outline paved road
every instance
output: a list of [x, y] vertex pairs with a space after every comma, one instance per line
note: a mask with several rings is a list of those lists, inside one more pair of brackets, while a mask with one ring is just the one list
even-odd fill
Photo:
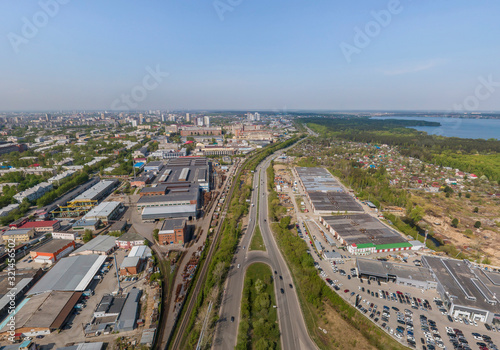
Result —
[[[267, 201], [267, 181], [266, 170], [272, 158], [279, 155], [278, 153], [269, 157], [258, 166], [254, 178], [254, 190], [251, 201], [255, 205], [250, 208], [250, 223], [247, 231], [242, 238], [234, 258], [228, 278], [224, 296], [222, 302], [220, 320], [216, 332], [213, 349], [233, 349], [236, 343], [239, 323], [241, 299], [245, 271], [251, 263], [260, 262], [267, 263], [275, 273], [275, 290], [281, 335], [282, 349], [317, 349], [308, 334], [295, 290], [290, 272], [281, 254], [269, 227]], [[259, 224], [267, 251], [256, 251], [248, 252], [248, 247], [253, 233], [257, 215], [257, 207], [259, 213]], [[235, 321], [231, 323], [230, 318], [235, 316]], [[257, 206], [257, 195], [259, 199], [259, 205]], [[283, 288], [284, 294], [280, 293]]]

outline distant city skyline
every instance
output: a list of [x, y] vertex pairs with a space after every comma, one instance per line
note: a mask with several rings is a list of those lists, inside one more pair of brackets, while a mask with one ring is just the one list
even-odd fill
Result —
[[200, 110], [277, 111], [327, 111], [331, 112], [396, 111], [440, 111], [449, 112], [500, 111], [500, 68], [497, 63], [500, 47], [496, 44], [500, 28], [497, 18], [500, 3], [490, 0], [474, 3], [463, 0], [451, 2], [419, 2], [406, 0], [339, 2], [320, 0], [313, 2], [294, 0], [269, 3], [260, 0], [233, 2], [218, 0], [206, 2], [126, 3], [113, 0], [104, 3], [95, 1], [43, 0], [39, 2], [1, 2], [0, 11], [7, 15], [0, 23], [1, 70], [0, 111], [65, 111]]

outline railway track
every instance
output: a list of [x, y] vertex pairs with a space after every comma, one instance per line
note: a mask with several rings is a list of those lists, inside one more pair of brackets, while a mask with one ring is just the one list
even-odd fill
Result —
[[[172, 343], [172, 349], [180, 349], [183, 336], [185, 332], [192, 312], [200, 291], [205, 281], [207, 272], [220, 235], [220, 232], [227, 213], [228, 207], [232, 197], [236, 183], [233, 181], [229, 190], [219, 222], [208, 252], [204, 262], [198, 279], [194, 288], [193, 293], [190, 298], [186, 307], [186, 311], [183, 315], [178, 330]], [[243, 166], [246, 162], [245, 161], [238, 169], [233, 178], [237, 178], [240, 173]], [[169, 343], [166, 344], [165, 350], [169, 349]]]

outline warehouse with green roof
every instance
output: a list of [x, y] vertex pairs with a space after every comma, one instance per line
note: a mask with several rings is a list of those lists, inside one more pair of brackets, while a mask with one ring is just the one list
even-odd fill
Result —
[[347, 215], [325, 216], [321, 217], [320, 221], [331, 234], [343, 244], [350, 253], [354, 255], [367, 255], [377, 253], [392, 252], [408, 250], [412, 249], [412, 245], [399, 233], [395, 230], [385, 225], [377, 219], [367, 214], [357, 214], [353, 215]]

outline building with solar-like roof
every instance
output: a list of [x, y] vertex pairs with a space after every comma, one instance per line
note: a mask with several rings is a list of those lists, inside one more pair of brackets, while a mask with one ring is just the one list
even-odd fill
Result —
[[402, 236], [398, 232], [382, 223], [377, 219], [367, 214], [324, 216], [320, 218], [320, 221], [330, 233], [346, 247], [349, 252], [355, 255], [366, 255], [374, 253], [393, 252], [413, 249], [412, 245]]
[[341, 184], [327, 169], [318, 167], [296, 167], [295, 170], [299, 178], [300, 186], [304, 189], [307, 199], [311, 205], [315, 214], [324, 215], [335, 213], [352, 213], [363, 212], [363, 208], [354, 198], [351, 194], [345, 192]]

